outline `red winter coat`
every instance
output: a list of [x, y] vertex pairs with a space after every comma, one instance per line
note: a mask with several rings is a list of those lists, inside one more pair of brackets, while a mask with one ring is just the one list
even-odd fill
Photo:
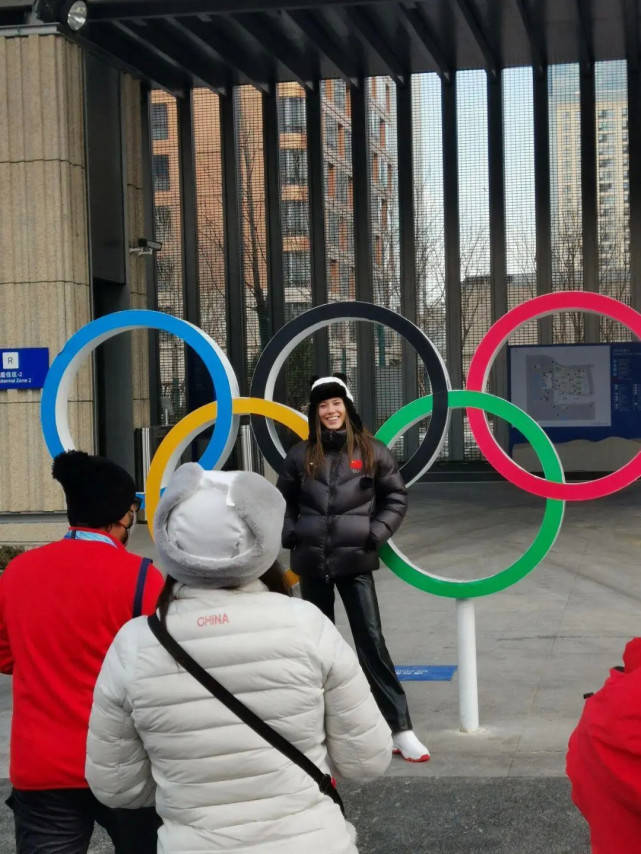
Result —
[[582, 716], [570, 739], [567, 757], [567, 773], [572, 783], [572, 798], [590, 825], [593, 854], [641, 854], [641, 638], [635, 638], [627, 644], [624, 655], [624, 672], [613, 669], [602, 689], [586, 700]]
[[[94, 687], [105, 655], [116, 633], [132, 616], [134, 598], [141, 558], [128, 552], [121, 544], [65, 539], [27, 552], [14, 559], [0, 577], [0, 672], [13, 674], [13, 707], [10, 772], [11, 783], [18, 789], [78, 788], [87, 786], [84, 774], [87, 732]], [[161, 574], [150, 565], [144, 590], [142, 613], [152, 613], [163, 582]]]

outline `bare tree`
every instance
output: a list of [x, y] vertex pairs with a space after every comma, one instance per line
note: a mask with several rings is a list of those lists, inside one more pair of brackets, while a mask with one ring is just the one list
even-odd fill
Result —
[[[630, 284], [631, 280], [630, 261], [629, 231], [628, 224], [624, 217], [620, 217], [612, 222], [601, 220], [599, 224], [599, 267], [600, 291], [624, 303], [628, 303], [630, 299]], [[603, 316], [600, 322], [600, 337], [603, 342], [610, 342], [619, 341], [623, 339], [629, 340], [631, 334], [626, 330], [622, 330], [619, 323], [610, 318]]]

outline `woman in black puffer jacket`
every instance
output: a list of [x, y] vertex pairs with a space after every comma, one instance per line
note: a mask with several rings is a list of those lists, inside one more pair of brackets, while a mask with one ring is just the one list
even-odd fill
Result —
[[283, 547], [291, 549], [291, 567], [300, 577], [303, 598], [314, 603], [334, 622], [334, 587], [338, 589], [346, 610], [359, 659], [375, 698], [393, 733], [395, 751], [409, 761], [427, 761], [430, 753], [413, 732], [405, 695], [397, 677], [384, 640], [372, 571], [379, 567], [378, 549], [400, 526], [407, 508], [407, 491], [395, 461], [388, 449], [364, 429], [349, 390], [342, 378], [335, 376], [318, 379], [312, 384], [308, 416], [310, 433], [308, 440], [297, 444], [289, 451], [277, 484], [287, 503], [282, 539]]

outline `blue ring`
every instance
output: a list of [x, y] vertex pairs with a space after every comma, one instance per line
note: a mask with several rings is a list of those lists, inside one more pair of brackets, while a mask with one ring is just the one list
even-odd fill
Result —
[[69, 339], [50, 367], [44, 383], [41, 401], [41, 419], [44, 439], [50, 454], [54, 457], [68, 449], [63, 446], [56, 418], [56, 404], [61, 382], [72, 361], [96, 339], [110, 332], [104, 340], [119, 332], [137, 328], [146, 328], [160, 330], [176, 336], [189, 345], [202, 360], [212, 380], [218, 407], [218, 415], [212, 436], [200, 460], [200, 464], [207, 469], [213, 468], [223, 454], [232, 429], [232, 390], [228, 373], [216, 349], [215, 342], [200, 329], [189, 322], [161, 312], [143, 309], [131, 309], [103, 316], [85, 325]]

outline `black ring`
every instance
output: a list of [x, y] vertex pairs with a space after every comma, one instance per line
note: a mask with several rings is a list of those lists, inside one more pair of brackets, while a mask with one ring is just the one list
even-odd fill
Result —
[[[434, 401], [432, 414], [426, 435], [416, 451], [400, 470], [405, 482], [409, 485], [426, 471], [433, 462], [444, 440], [449, 422], [448, 392], [450, 385], [445, 366], [436, 347], [418, 327], [406, 318], [386, 308], [366, 302], [349, 301], [329, 303], [309, 309], [286, 324], [272, 337], [258, 359], [253, 376], [250, 393], [252, 397], [263, 398], [271, 372], [277, 360], [282, 361], [278, 371], [296, 345], [301, 334], [309, 329], [308, 335], [332, 322], [340, 321], [363, 320], [383, 325], [397, 332], [414, 348], [423, 363], [430, 381]], [[252, 428], [259, 447], [270, 466], [278, 473], [284, 458], [270, 434], [266, 419], [251, 415]]]

